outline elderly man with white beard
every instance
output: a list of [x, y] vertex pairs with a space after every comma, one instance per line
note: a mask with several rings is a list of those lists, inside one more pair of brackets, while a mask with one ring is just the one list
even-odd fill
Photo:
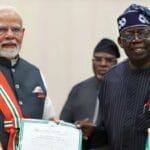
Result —
[[[19, 53], [21, 48], [22, 42], [24, 35], [25, 29], [23, 26], [23, 22], [21, 17], [16, 10], [16, 9], [10, 6], [0, 7], [0, 70], [6, 79], [13, 93], [23, 117], [23, 118], [46, 119], [55, 119], [54, 110], [52, 103], [50, 99], [47, 95], [47, 91], [45, 83], [45, 81], [42, 76], [40, 70], [36, 67], [20, 57]], [[5, 128], [5, 123], [7, 115], [7, 114], [4, 113], [9, 110], [6, 109], [6, 111], [1, 111], [0, 114], [0, 139], [3, 150], [13, 150], [13, 147], [10, 146], [9, 143], [12, 130], [10, 129], [8, 133]], [[0, 104], [0, 108], [3, 108], [2, 104]]]

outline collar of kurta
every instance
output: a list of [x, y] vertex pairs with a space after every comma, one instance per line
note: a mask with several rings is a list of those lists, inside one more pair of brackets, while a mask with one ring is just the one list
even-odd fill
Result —
[[0, 65], [1, 65], [5, 66], [9, 68], [15, 67], [18, 63], [20, 59], [20, 58], [18, 55], [17, 57], [11, 60], [5, 59], [7, 58], [0, 57]]

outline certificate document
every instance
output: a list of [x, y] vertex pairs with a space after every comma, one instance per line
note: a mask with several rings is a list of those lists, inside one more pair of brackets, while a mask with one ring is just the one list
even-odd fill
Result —
[[78, 129], [77, 130], [73, 124], [72, 124], [61, 121], [59, 124], [54, 123], [56, 122], [46, 120], [28, 119], [22, 119], [21, 122], [21, 126], [19, 135], [19, 139], [18, 150], [81, 150], [82, 144], [82, 131]]

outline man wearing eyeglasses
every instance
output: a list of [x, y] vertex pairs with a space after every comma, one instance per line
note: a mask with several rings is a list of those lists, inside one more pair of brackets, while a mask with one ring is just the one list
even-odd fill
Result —
[[[1, 140], [0, 147], [4, 150], [14, 150], [17, 143], [17, 135], [18, 131], [17, 120], [21, 119], [17, 117], [39, 119], [54, 119], [54, 109], [51, 101], [47, 95], [46, 85], [43, 77], [39, 69], [25, 60], [20, 57], [19, 54], [21, 47], [25, 29], [24, 30], [22, 18], [14, 8], [10, 6], [3, 7], [0, 7], [0, 69], [1, 75], [3, 74], [6, 79], [3, 85], [3, 79], [0, 77], [0, 89], [1, 94], [0, 101], [0, 142]], [[6, 94], [2, 94], [3, 86], [10, 90], [6, 90]], [[10, 98], [5, 98], [9, 92], [12, 93]], [[8, 85], [4, 84], [8, 82]]]
[[[102, 111], [100, 114], [102, 115], [100, 124], [96, 127], [92, 127], [91, 124], [85, 121], [78, 122], [77, 126], [83, 128], [84, 136], [89, 137], [89, 142], [91, 147], [96, 147], [98, 143], [98, 145], [108, 144], [111, 150], [145, 150], [145, 147], [147, 135], [147, 130], [150, 126], [150, 107], [149, 103], [150, 99], [150, 10], [146, 7], [134, 4], [125, 10], [125, 12], [118, 18], [119, 36], [118, 41], [120, 45], [124, 50], [129, 59], [112, 68], [108, 73], [105, 78], [102, 82], [102, 86], [100, 90], [99, 98], [101, 103], [100, 107]], [[90, 140], [92, 141], [90, 144]]]
[[[83, 119], [87, 119], [91, 120], [95, 123], [98, 123], [98, 119], [99, 107], [98, 93], [101, 82], [103, 79], [106, 73], [111, 67], [117, 63], [117, 58], [121, 57], [119, 51], [118, 47], [115, 42], [110, 39], [106, 38], [103, 38], [96, 46], [93, 53], [93, 57], [92, 61], [94, 76], [87, 79], [79, 83], [73, 87], [65, 104], [60, 116], [60, 119], [72, 123], [74, 123], [79, 120]], [[105, 148], [100, 149], [105, 150]]]

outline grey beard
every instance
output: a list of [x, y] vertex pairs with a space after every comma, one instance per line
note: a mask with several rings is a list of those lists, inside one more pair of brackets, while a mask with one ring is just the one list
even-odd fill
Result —
[[13, 59], [19, 54], [20, 50], [20, 48], [18, 47], [16, 48], [12, 48], [14, 49], [9, 48], [5, 49], [5, 48], [0, 49], [0, 57], [2, 57], [8, 59]]

